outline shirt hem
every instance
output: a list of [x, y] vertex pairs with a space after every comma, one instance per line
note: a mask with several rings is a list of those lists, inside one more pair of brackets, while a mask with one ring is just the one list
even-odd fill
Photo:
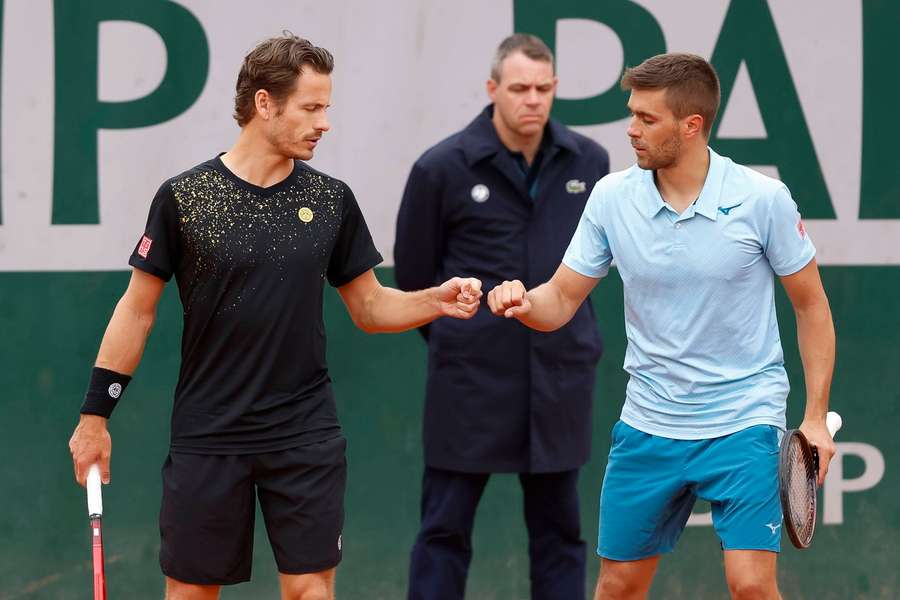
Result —
[[131, 256], [128, 263], [129, 265], [149, 274], [157, 277], [166, 282], [170, 280], [173, 274], [146, 262], [137, 259]]
[[777, 418], [769, 417], [758, 417], [716, 428], [704, 428], [700, 430], [693, 429], [689, 431], [678, 428], [672, 428], [643, 422], [627, 416], [623, 412], [620, 416], [621, 420], [628, 425], [644, 433], [670, 439], [685, 440], [695, 440], [719, 438], [735, 433], [756, 425], [771, 425], [782, 431], [785, 431], [785, 423]]
[[173, 453], [210, 455], [233, 455], [262, 454], [282, 451], [298, 447], [327, 441], [341, 437], [343, 433], [341, 428], [337, 427], [311, 435], [307, 432], [277, 442], [248, 445], [237, 444], [226, 446], [208, 446], [171, 442], [169, 450]]
[[329, 279], [330, 285], [337, 289], [349, 283], [358, 277], [381, 264], [384, 260], [380, 253], [375, 252], [377, 256], [372, 256], [366, 261], [361, 262], [355, 267], [350, 269], [341, 277], [333, 280]]
[[603, 267], [596, 272], [592, 269], [578, 262], [574, 261], [570, 258], [564, 257], [562, 263], [569, 268], [583, 276], [598, 279], [605, 277], [608, 273], [609, 269], [609, 265]]
[[795, 274], [807, 266], [816, 256], [816, 252], [814, 248], [809, 256], [797, 261], [786, 268], [776, 271], [776, 276], [783, 277]]

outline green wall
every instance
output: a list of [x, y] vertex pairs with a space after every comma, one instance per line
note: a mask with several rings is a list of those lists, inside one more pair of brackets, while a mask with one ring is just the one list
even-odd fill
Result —
[[[89, 598], [90, 556], [84, 492], [73, 482], [67, 443], [99, 340], [128, 273], [0, 273], [0, 401], [3, 455], [0, 471], [3, 507], [0, 525], [0, 599]], [[838, 364], [831, 403], [845, 415], [840, 440], [870, 443], [882, 452], [888, 466], [883, 480], [873, 489], [844, 496], [844, 524], [820, 527], [814, 548], [801, 554], [786, 541], [780, 565], [780, 581], [785, 598], [829, 600], [897, 598], [900, 553], [900, 481], [892, 467], [900, 457], [896, 425], [900, 411], [900, 374], [896, 345], [900, 324], [900, 268], [892, 267], [823, 268], [838, 331]], [[330, 362], [342, 420], [349, 442], [349, 480], [344, 560], [338, 574], [338, 596], [346, 600], [403, 598], [409, 550], [416, 531], [421, 470], [420, 423], [425, 370], [425, 346], [415, 332], [392, 336], [368, 336], [354, 329], [336, 293], [326, 294]], [[159, 469], [166, 455], [169, 411], [178, 366], [180, 307], [173, 285], [168, 287], [141, 368], [110, 425], [114, 443], [112, 484], [104, 490], [107, 573], [111, 598], [161, 598], [163, 583], [156, 561], [158, 538]], [[468, 597], [482, 600], [528, 597], [527, 542], [520, 510], [521, 498], [515, 476], [504, 475], [491, 480], [478, 515]], [[614, 273], [592, 295], [606, 336], [607, 352], [599, 367], [593, 457], [581, 476], [584, 537], [592, 547], [597, 527], [596, 509], [610, 429], [622, 403], [625, 380], [621, 368], [624, 350], [621, 283]], [[690, 527], [682, 537], [675, 554], [663, 560], [651, 597], [673, 599], [726, 598], [717, 539], [710, 527]], [[258, 520], [253, 582], [227, 589], [224, 598], [278, 597], [275, 567], [261, 524]], [[788, 366], [795, 392], [789, 407], [789, 422], [797, 424], [802, 414], [802, 384], [792, 316], [783, 294], [779, 292], [779, 308]], [[863, 468], [861, 460], [847, 457], [844, 477], [855, 477]], [[588, 588], [596, 581], [597, 559], [589, 557]], [[382, 270], [381, 279], [391, 281], [391, 270]]]

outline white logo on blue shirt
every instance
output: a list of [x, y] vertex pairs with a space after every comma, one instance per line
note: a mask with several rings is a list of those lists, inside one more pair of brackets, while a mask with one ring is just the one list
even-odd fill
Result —
[[773, 535], [774, 535], [781, 526], [782, 524], [779, 522], [778, 524], [770, 523], [765, 524], [765, 526], [769, 527]]

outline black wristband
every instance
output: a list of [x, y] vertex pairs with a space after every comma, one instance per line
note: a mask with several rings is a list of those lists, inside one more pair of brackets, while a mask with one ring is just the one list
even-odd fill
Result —
[[80, 410], [80, 414], [91, 414], [109, 418], [118, 401], [131, 379], [130, 376], [95, 366], [92, 370], [89, 386]]

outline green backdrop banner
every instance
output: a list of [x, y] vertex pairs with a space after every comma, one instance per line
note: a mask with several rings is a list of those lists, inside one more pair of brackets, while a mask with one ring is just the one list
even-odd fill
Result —
[[[129, 277], [126, 272], [0, 273], [0, 380], [4, 459], [0, 465], [3, 510], [0, 521], [0, 600], [89, 598], [91, 579], [85, 492], [73, 482], [67, 446], [88, 373], [108, 318]], [[900, 546], [900, 481], [894, 466], [900, 458], [900, 443], [896, 430], [900, 408], [900, 373], [893, 359], [900, 315], [900, 267], [826, 268], [822, 272], [835, 315], [838, 339], [838, 363], [831, 404], [843, 414], [841, 479], [830, 479], [824, 492], [825, 516], [811, 550], [796, 552], [785, 538], [779, 577], [785, 599], [897, 599]], [[409, 551], [417, 528], [421, 455], [420, 430], [425, 371], [425, 348], [417, 333], [367, 336], [354, 328], [336, 292], [326, 294], [329, 359], [348, 445], [349, 480], [343, 562], [338, 574], [338, 598], [395, 600], [404, 597]], [[161, 598], [163, 581], [157, 565], [160, 469], [167, 452], [168, 421], [179, 358], [181, 308], [173, 285], [167, 287], [158, 320], [133, 384], [111, 423], [114, 448], [111, 486], [104, 488], [104, 523], [110, 598]], [[520, 511], [521, 495], [513, 475], [493, 477], [478, 513], [468, 597], [480, 600], [528, 597], [527, 541]], [[621, 369], [624, 351], [621, 283], [614, 270], [592, 295], [608, 345], [600, 365], [595, 403], [593, 455], [580, 480], [584, 538], [592, 549], [596, 538], [598, 497], [610, 432], [623, 400], [625, 377]], [[688, 527], [674, 554], [663, 559], [651, 598], [687, 599], [726, 598], [721, 553], [712, 527], [701, 525]], [[257, 520], [253, 581], [227, 590], [225, 598], [276, 597], [279, 584], [261, 520]], [[782, 292], [778, 292], [779, 313], [792, 389], [788, 421], [796, 425], [803, 414], [803, 387], [792, 312]], [[590, 555], [587, 586], [594, 584], [598, 562]], [[393, 280], [390, 269], [378, 271], [384, 282]]]
[[[900, 87], [894, 74], [900, 4], [895, 0], [709, 0], [686, 12], [680, 3], [640, 0], [560, 0], [341, 2], [266, 0], [266, 10], [249, 10], [243, 0], [125, 0], [0, 2], [0, 151], [0, 437], [4, 459], [0, 465], [0, 600], [89, 598], [90, 560], [84, 492], [74, 484], [66, 445], [104, 327], [129, 275], [121, 269], [143, 230], [149, 204], [161, 181], [230, 147], [239, 131], [231, 116], [235, 79], [243, 56], [255, 42], [287, 28], [334, 52], [332, 126], [311, 165], [344, 180], [354, 189], [379, 249], [387, 260], [379, 275], [390, 282], [395, 217], [409, 168], [424, 150], [467, 124], [488, 103], [484, 88], [495, 46], [514, 30], [537, 33], [555, 50], [559, 87], [553, 115], [607, 147], [615, 171], [635, 160], [627, 135], [626, 94], [617, 87], [622, 70], [659, 51], [695, 52], [711, 60], [722, 78], [722, 106], [712, 134], [712, 148], [788, 183], [815, 243], [839, 334], [833, 405], [845, 416], [835, 461], [823, 491], [822, 520], [815, 547], [803, 553], [786, 546], [779, 573], [785, 599], [900, 599], [900, 482], [897, 478], [900, 373], [896, 345], [900, 327], [900, 198], [894, 107]], [[335, 292], [326, 294], [330, 362], [349, 448], [350, 475], [339, 598], [392, 599], [404, 597], [408, 555], [418, 524], [425, 347], [418, 335], [366, 336], [354, 328]], [[171, 398], [178, 370], [181, 311], [173, 285], [168, 288], [142, 365], [111, 425], [114, 441], [113, 482], [105, 491], [108, 573], [112, 598], [160, 598], [163, 581], [156, 564], [160, 469], [166, 454]], [[482, 600], [528, 597], [527, 543], [515, 476], [496, 476], [489, 485], [478, 515], [469, 597]], [[584, 537], [594, 547], [598, 500], [610, 430], [622, 405], [625, 382], [621, 284], [614, 272], [593, 295], [608, 346], [598, 372], [592, 460], [581, 476]], [[705, 506], [697, 508], [675, 554], [663, 560], [652, 597], [691, 600], [726, 597], [721, 555]], [[779, 290], [779, 311], [791, 380], [790, 422], [798, 424], [803, 410], [803, 385], [790, 307]], [[275, 597], [274, 562], [260, 526], [253, 582], [228, 591], [227, 598]], [[592, 560], [587, 583], [592, 587], [598, 565]]]

